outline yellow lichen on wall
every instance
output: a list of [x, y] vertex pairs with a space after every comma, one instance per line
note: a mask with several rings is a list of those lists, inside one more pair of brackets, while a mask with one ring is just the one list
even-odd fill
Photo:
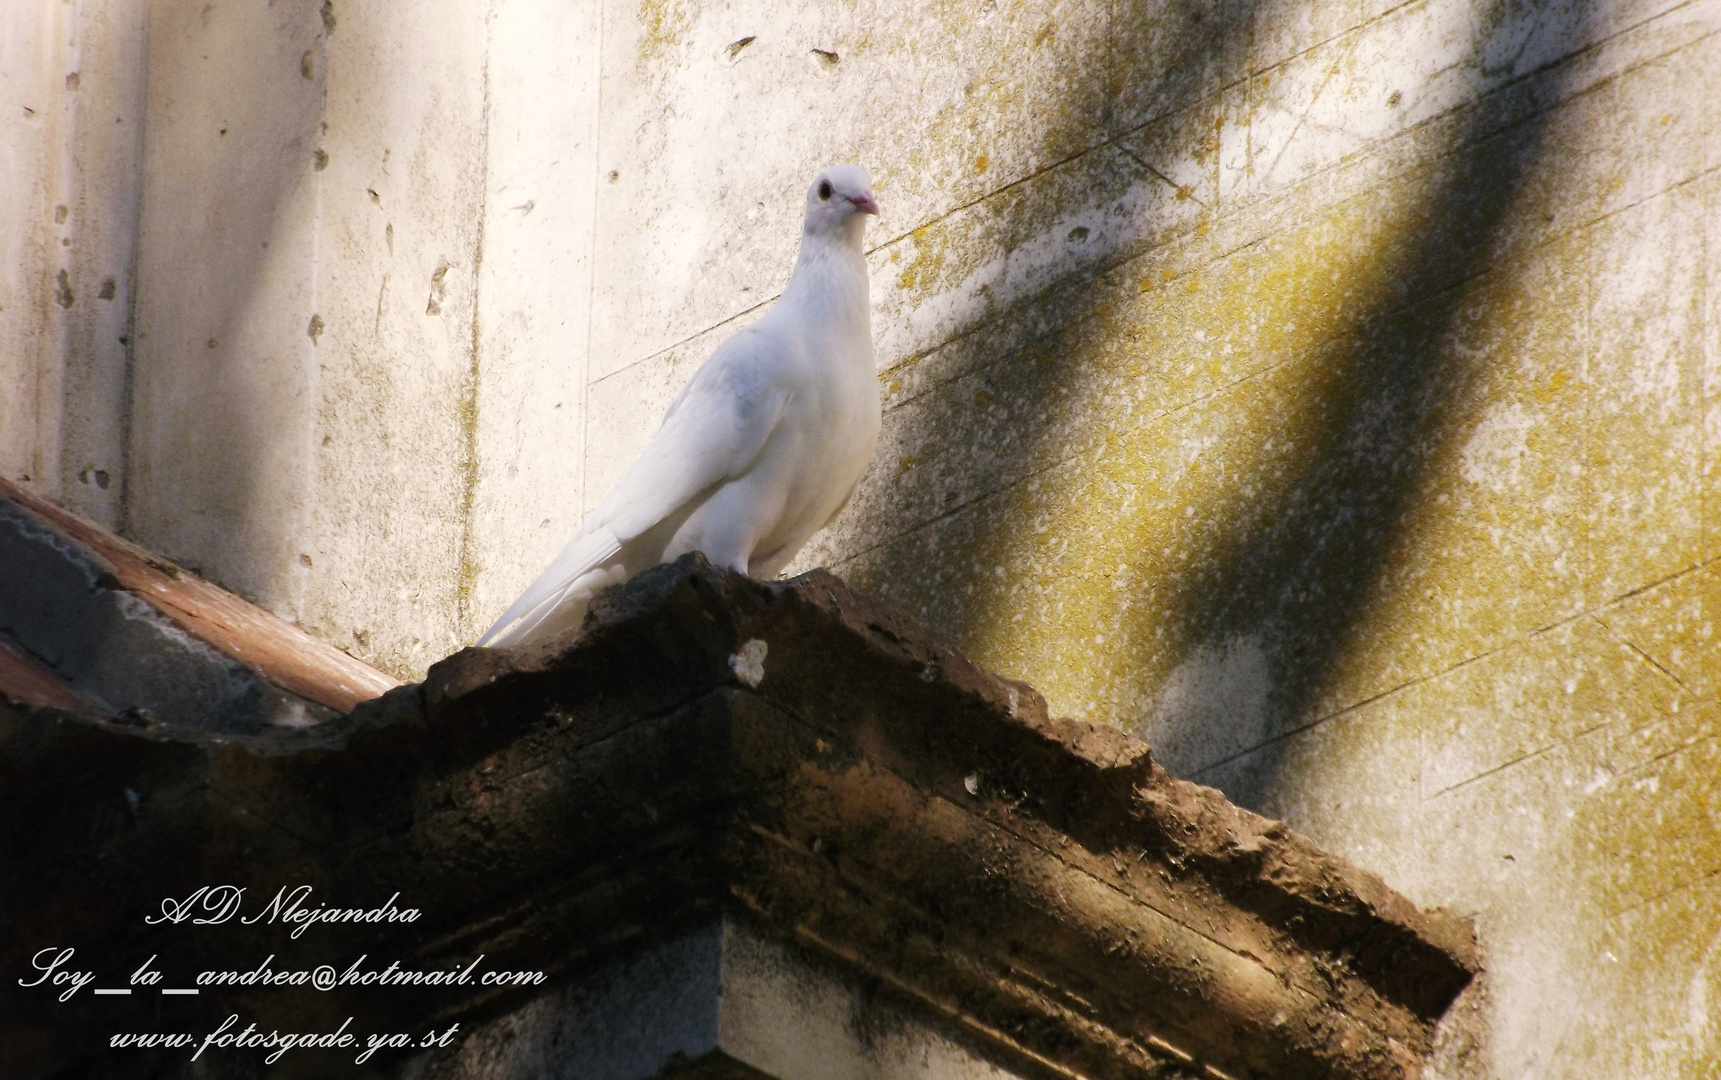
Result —
[[[1371, 139], [1278, 121], [1273, 93], [1304, 93], [1302, 125], [1326, 94], [1356, 93], [1371, 49], [1415, 53], [1403, 26], [1365, 20], [1350, 45], [1326, 47], [1319, 76], [1264, 70], [1232, 105], [1225, 91], [1141, 146], [1181, 147], [1196, 170], [1144, 195], [1111, 177], [1131, 162], [1082, 158], [995, 198], [1016, 253], [1066, 228], [1056, 216], [1084, 199], [1145, 217], [1186, 191], [1202, 193], [1192, 213], [1139, 226], [1140, 240], [1026, 298], [989, 301], [987, 323], [886, 372], [886, 448], [856, 503], [860, 519], [820, 552], [852, 579], [897, 601], [988, 666], [1041, 688], [1057, 711], [1139, 733], [1168, 765], [1313, 835], [1418, 898], [1477, 916], [1490, 974], [1453, 1015], [1434, 1076], [1695, 1075], [1721, 1057], [1721, 892], [1721, 554], [1715, 515], [1721, 430], [1721, 165], [1721, 13], [1709, 5], [1635, 22], [1599, 20], [1591, 47]], [[1003, 284], [982, 203], [971, 220], [924, 225], [904, 247], [916, 260], [896, 285], [932, 310], [978, 280]], [[1283, 183], [1274, 171], [1325, 153], [1327, 162]], [[1391, 17], [1444, 25], [1429, 4]], [[1395, 89], [1389, 109], [1420, 107]]]

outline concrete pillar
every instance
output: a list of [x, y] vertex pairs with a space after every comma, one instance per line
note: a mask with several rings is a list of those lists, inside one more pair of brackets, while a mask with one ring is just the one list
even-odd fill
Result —
[[298, 1], [270, 6], [158, 4], [151, 25], [149, 187], [144, 208], [129, 530], [138, 538], [358, 655], [400, 672], [418, 671], [477, 635], [517, 581], [534, 574], [577, 523], [581, 485], [593, 217], [598, 43], [596, 6], [442, 0], [432, 5]]
[[292, 613], [300, 584], [299, 539], [309, 523], [316, 356], [308, 328], [315, 309], [319, 224], [319, 169], [324, 163], [325, 27], [314, 0], [289, 0], [276, 5], [170, 2], [153, 5], [149, 25], [148, 134], [143, 161], [146, 184], [142, 218], [127, 530], [138, 540], [280, 612]]

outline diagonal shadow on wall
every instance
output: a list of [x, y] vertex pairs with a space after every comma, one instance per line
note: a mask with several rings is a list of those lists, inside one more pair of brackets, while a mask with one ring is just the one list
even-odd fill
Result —
[[[1027, 247], [1062, 247], [1038, 276], [1049, 284], [1011, 304], [990, 300], [955, 336], [888, 370], [886, 435], [833, 553], [836, 568], [908, 608], [942, 636], [981, 654], [1001, 604], [964, 576], [970, 564], [990, 567], [1003, 561], [996, 531], [1017, 528], [1020, 509], [1001, 511], [994, 504], [1011, 489], [1071, 456], [1073, 444], [1097, 426], [1077, 389], [1091, 365], [1090, 328], [1107, 304], [1108, 282], [1131, 260], [1156, 244], [1188, 237], [1207, 209], [1184, 173], [1163, 162], [1146, 146], [1156, 141], [1198, 171], [1216, 173], [1218, 149], [1209, 108], [1217, 94], [1241, 82], [1255, 16], [1253, 3], [1205, 4], [1191, 2], [1115, 6], [1106, 35], [1109, 53], [1094, 60], [1106, 73], [1102, 106], [1079, 98], [1087, 83], [1071, 82], [1069, 100], [1037, 103], [1073, 128], [1104, 114], [1097, 127], [1043, 138], [1045, 142], [1088, 149], [996, 191], [987, 200], [994, 216], [968, 225], [975, 231], [1014, 240], [1013, 260]], [[1191, 147], [1165, 146], [1191, 126]], [[978, 538], [965, 535], [967, 525], [982, 518]], [[1129, 216], [1161, 219], [1144, 225]]]
[[[1526, 80], [1539, 80], [1532, 97], [1557, 102], [1562, 74], [1554, 69], [1520, 74], [1443, 120], [1444, 147], [1409, 185], [1395, 188], [1391, 242], [1356, 273], [1362, 286], [1268, 424], [1282, 450], [1204, 509], [1193, 556], [1140, 587], [1154, 593], [1110, 640], [1091, 649], [1116, 668], [1147, 654], [1222, 653], [1238, 640], [1258, 641], [1267, 697], [1253, 707], [1160, 711], [1138, 728], [1177, 771], [1197, 771], [1253, 750], [1249, 771], [1228, 773], [1227, 795], [1257, 806], [1281, 779], [1277, 748], [1286, 734], [1319, 719], [1322, 695], [1357, 638], [1392, 560], [1412, 531], [1434, 463], [1451, 454], [1485, 371], [1485, 361], [1449, 344], [1465, 313], [1466, 283], [1487, 267], [1515, 226], [1514, 214], [1545, 148], [1550, 112], [1524, 101]], [[897, 409], [897, 443], [952, 446], [994, 457], [1002, 445], [1017, 468], [1000, 486], [971, 493], [919, 525], [920, 544], [892, 542], [888, 518], [854, 539], [845, 573], [915, 609], [936, 631], [1013, 675], [995, 642], [1022, 594], [994, 585], [987, 570], [1008, 564], [1011, 539], [1035, 528], [1027, 500], [999, 492], [1054, 476], [1053, 464], [1070, 461], [1083, 434], [1106, 422], [1080, 390], [1114, 278], [1141, 276], [1132, 264], [1117, 261], [1078, 268], [1025, 305], [1032, 315], [998, 321], [1016, 335], [978, 378], [985, 392], [1014, 397], [1015, 407], [985, 405], [942, 387], [955, 404], [941, 409]], [[1159, 68], [1116, 70], [1111, 88], [1135, 83], [1140, 98], [1187, 102], [1223, 92], [1227, 57], [1248, 48], [1257, 13], [1249, 5], [1221, 5], [1205, 17], [1185, 16]], [[1504, 36], [1578, 41], [1588, 8], [1580, 0], [1503, 9], [1477, 27], [1470, 62], [1483, 69]], [[1165, 532], [1131, 506], [1117, 505], [1111, 529], [1141, 538], [1133, 562], [1151, 568]], [[1164, 11], [1115, 10], [1113, 40], [1163, 32]], [[1164, 665], [1142, 674], [1141, 717]], [[1117, 157], [1120, 172], [1155, 168], [1134, 154]], [[975, 349], [998, 348], [995, 331], [974, 333]], [[875, 464], [874, 486], [890, 484], [887, 461]], [[1075, 573], [1072, 552], [1055, 572]], [[1003, 634], [1033, 634], [1019, 622]], [[906, 565], [917, 557], [936, 568]]]
[[279, 6], [221, 9], [179, 2], [154, 5], [147, 52], [151, 129], [144, 144], [144, 186], [139, 235], [130, 423], [121, 532], [253, 599], [279, 603], [296, 564], [307, 434], [301, 412], [291, 406], [314, 386], [316, 327], [307, 329], [312, 293], [303, 282], [314, 256], [318, 122], [323, 112], [322, 18], [309, 0]]
[[[1277, 427], [1294, 449], [1283, 469], [1262, 477], [1254, 498], [1235, 506], [1198, 569], [1176, 583], [1174, 610], [1181, 639], [1213, 654], [1240, 640], [1263, 642], [1271, 688], [1254, 719], [1223, 741], [1163, 727], [1213, 720], [1211, 711], [1163, 715], [1162, 729], [1143, 734], [1204, 749], [1178, 764], [1193, 769], [1248, 755], [1247, 766], [1215, 776], [1238, 803], [1261, 806], [1284, 781], [1286, 737], [1350, 703], [1333, 694], [1346, 658], [1362, 644], [1396, 563], [1430, 513], [1436, 471], [1456, 458], [1496, 358], [1463, 345], [1471, 320], [1495, 316], [1474, 280], [1523, 239], [1516, 215], [1528, 208], [1529, 187], [1547, 149], [1552, 108], [1573, 65], [1548, 70], [1526, 73], [1466, 107], [1450, 124], [1446, 151], [1427, 165], [1412, 196], [1387, 212], [1399, 216], [1394, 243], [1374, 255], [1367, 295], [1347, 316], [1348, 330], [1322, 347]], [[1580, 2], [1544, 4], [1513, 13], [1515, 35], [1579, 41], [1588, 11]], [[1473, 65], [1482, 69], [1497, 25], [1482, 24], [1472, 45]]]

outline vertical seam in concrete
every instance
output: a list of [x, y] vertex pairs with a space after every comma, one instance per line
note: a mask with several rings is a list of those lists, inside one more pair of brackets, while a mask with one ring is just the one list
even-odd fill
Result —
[[115, 531], [122, 536], [132, 537], [131, 515], [137, 458], [134, 419], [139, 310], [142, 226], [150, 188], [150, 170], [144, 167], [148, 160], [150, 129], [149, 97], [152, 17], [146, 8], [141, 19], [141, 92], [137, 100], [139, 133], [137, 137], [139, 180], [136, 190], [137, 205], [132, 224], [131, 246], [127, 266], [127, 309], [121, 382], [120, 429], [121, 478]]
[[[310, 253], [308, 278], [308, 313], [304, 332], [310, 341], [305, 388], [307, 406], [301, 428], [305, 451], [301, 460], [301, 490], [307, 494], [297, 505], [300, 551], [310, 550], [304, 538], [312, 534], [317, 512], [322, 451], [317, 431], [324, 425], [321, 392], [321, 354], [316, 337], [309, 336], [310, 320], [318, 318], [322, 276], [321, 248], [326, 172], [314, 168], [307, 174], [311, 184]], [[312, 144], [320, 152], [326, 149], [327, 139], [330, 28], [325, 21], [315, 39], [321, 46], [319, 97], [315, 108]], [[286, 573], [292, 618], [296, 623], [305, 618], [306, 597], [310, 590], [310, 575], [290, 557]], [[303, 342], [295, 336], [295, 345], [303, 350]]]
[[140, 40], [141, 92], [137, 100], [139, 133], [136, 143], [140, 177], [135, 190], [136, 206], [132, 217], [126, 273], [126, 315], [124, 327], [119, 413], [119, 492], [114, 529], [120, 535], [130, 537], [134, 462], [133, 442], [140, 255], [143, 217], [148, 183], [148, 170], [141, 167], [147, 156], [149, 132], [148, 109], [151, 19], [147, 10], [142, 14]]
[[[1711, 391], [1709, 386], [1710, 354], [1717, 328], [1712, 324], [1717, 312], [1712, 302], [1711, 259], [1711, 215], [1715, 210], [1715, 183], [1711, 181], [1694, 189], [1700, 218], [1705, 224], [1698, 232], [1697, 294], [1699, 307], [1698, 313], [1697, 384], [1699, 447], [1697, 513], [1698, 566], [1706, 565], [1714, 556], [1710, 541], [1713, 525], [1713, 494], [1708, 479], [1715, 467], [1715, 445], [1709, 417]], [[1720, 612], [1710, 611], [1707, 600], [1701, 600], [1699, 611], [1700, 620], [1714, 619]], [[1706, 177], [1712, 172], [1707, 152], [1700, 165], [1699, 177]], [[1716, 139], [1706, 130], [1700, 136], [1713, 145]]]
[[1115, 128], [1118, 120], [1116, 105], [1120, 92], [1113, 92], [1119, 66], [1117, 54], [1118, 44], [1116, 36], [1117, 18], [1117, 0], [1109, 0], [1105, 9], [1105, 28], [1104, 40], [1106, 45], [1105, 69], [1102, 77], [1103, 99], [1100, 128], [1102, 138], [1108, 142], [1116, 142], [1118, 135]]
[[90, 298], [77, 274], [86, 237], [89, 232], [84, 223], [89, 211], [85, 203], [77, 143], [82, 120], [78, 95], [60, 88], [60, 79], [81, 69], [81, 53], [85, 18], [83, 0], [62, 8], [65, 32], [58, 46], [59, 69], [49, 74], [60, 104], [58, 111], [60, 126], [57, 153], [56, 197], [51, 201], [68, 206], [71, 212], [67, 236], [77, 246], [55, 248], [61, 272], [68, 274], [65, 312], [55, 319], [53, 370], [59, 375], [52, 387], [52, 400], [43, 402], [44, 420], [51, 409], [54, 420], [50, 439], [45, 429], [41, 437], [44, 452], [52, 452], [51, 468], [44, 460], [41, 478], [52, 477], [49, 487], [42, 489], [61, 502], [68, 501], [67, 467], [68, 373], [77, 326], [71, 311], [72, 289], [85, 293], [86, 309]]
[[[1581, 500], [1577, 527], [1579, 553], [1578, 603], [1582, 610], [1581, 617], [1601, 609], [1605, 598], [1596, 594], [1595, 572], [1597, 563], [1592, 541], [1594, 469], [1588, 466], [1594, 455], [1595, 392], [1593, 362], [1593, 310], [1597, 293], [1595, 281], [1598, 246], [1595, 241], [1598, 222], [1609, 215], [1603, 214], [1596, 222], [1582, 223], [1571, 234], [1578, 249], [1575, 258], [1581, 270], [1578, 333], [1580, 402], [1577, 411], [1581, 427], [1577, 436], [1579, 461], [1578, 492]], [[1594, 89], [1607, 94], [1606, 118], [1610, 129], [1616, 120], [1619, 80], [1615, 77], [1600, 84]]]
[[478, 569], [474, 551], [476, 489], [479, 477], [478, 421], [480, 366], [480, 288], [489, 198], [488, 183], [489, 160], [488, 129], [491, 107], [490, 93], [491, 27], [495, 5], [486, 4], [482, 50], [481, 108], [478, 137], [479, 167], [477, 227], [473, 255], [468, 376], [459, 408], [462, 440], [459, 505], [460, 525], [459, 558], [455, 586], [455, 631], [461, 641], [470, 636], [469, 627], [473, 617], [472, 593]]
[[590, 233], [588, 248], [588, 287], [587, 320], [582, 361], [581, 386], [579, 477], [579, 504], [582, 522], [588, 503], [587, 480], [589, 468], [592, 351], [597, 289], [597, 269], [596, 262], [597, 234], [600, 218], [598, 208], [603, 170], [601, 147], [604, 66], [605, 10], [602, 0], [597, 0], [597, 51], [595, 99], [592, 114], [592, 193]]
[[[59, 284], [55, 307], [42, 304], [41, 334], [35, 349], [37, 369], [34, 406], [35, 442], [31, 471], [37, 491], [57, 501], [65, 501], [64, 453], [67, 371], [72, 346], [74, 293], [83, 289], [83, 282], [71, 279], [79, 261], [70, 248], [49, 240], [51, 257], [46, 260], [43, 296], [53, 295], [53, 284]], [[42, 171], [40, 213], [62, 204], [73, 213], [65, 229], [67, 240], [80, 232], [86, 208], [81, 204], [76, 141], [79, 122], [77, 96], [61, 89], [60, 80], [69, 72], [77, 70], [81, 53], [83, 12], [81, 3], [60, 5], [48, 47], [53, 59], [46, 72], [49, 97], [43, 115], [52, 118], [47, 154], [51, 163]]]

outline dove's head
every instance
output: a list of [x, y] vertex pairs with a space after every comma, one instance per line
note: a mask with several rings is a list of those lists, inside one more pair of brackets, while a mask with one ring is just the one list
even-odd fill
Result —
[[826, 168], [817, 175], [808, 189], [804, 232], [810, 235], [835, 235], [850, 239], [858, 245], [863, 232], [866, 216], [879, 214], [879, 208], [874, 198], [870, 179], [865, 170], [856, 166], [841, 164]]

